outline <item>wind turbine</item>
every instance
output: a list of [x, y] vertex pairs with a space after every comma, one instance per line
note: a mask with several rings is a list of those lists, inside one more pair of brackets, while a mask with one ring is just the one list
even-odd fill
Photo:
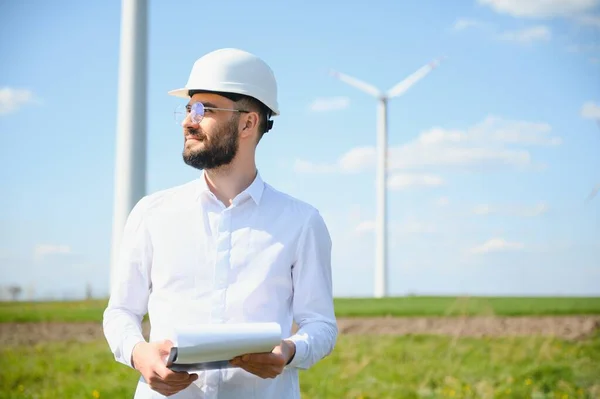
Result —
[[389, 286], [387, 278], [388, 271], [387, 258], [387, 152], [388, 123], [387, 110], [388, 101], [403, 94], [411, 87], [437, 67], [445, 57], [441, 57], [423, 66], [394, 86], [386, 94], [372, 85], [345, 74], [332, 70], [331, 74], [338, 79], [378, 99], [377, 144], [377, 170], [376, 175], [377, 197], [376, 236], [376, 252], [375, 257], [376, 264], [375, 273], [374, 296], [378, 298], [388, 296]]
[[147, 0], [122, 0], [119, 67], [118, 106], [115, 168], [113, 224], [111, 254], [110, 277], [110, 284], [112, 289], [123, 230], [130, 211], [145, 193], [146, 171], [146, 127], [147, 47]]
[[591, 201], [598, 193], [600, 190], [600, 183], [598, 183], [592, 190], [592, 191], [588, 197], [587, 200], [587, 202]]

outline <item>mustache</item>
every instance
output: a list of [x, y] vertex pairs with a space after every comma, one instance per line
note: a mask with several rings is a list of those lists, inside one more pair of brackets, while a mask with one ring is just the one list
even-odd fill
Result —
[[185, 135], [187, 136], [191, 136], [197, 138], [206, 138], [206, 135], [200, 130], [202, 129], [186, 128], [185, 131]]

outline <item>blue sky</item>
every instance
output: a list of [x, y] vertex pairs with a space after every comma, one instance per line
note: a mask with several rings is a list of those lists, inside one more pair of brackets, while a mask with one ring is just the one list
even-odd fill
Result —
[[[256, 53], [271, 65], [279, 82], [281, 115], [258, 148], [257, 161], [262, 177], [272, 185], [318, 207], [328, 223], [334, 243], [334, 291], [337, 296], [370, 296], [373, 292], [376, 108], [374, 99], [330, 76], [331, 67], [386, 90], [439, 55], [449, 57], [434, 71], [389, 105], [390, 182], [389, 201], [390, 294], [600, 295], [600, 197], [584, 202], [600, 178], [600, 99], [600, 0], [525, 1], [473, 0], [449, 2], [431, 1], [413, 2], [237, 2], [151, 1], [149, 11], [147, 190], [152, 192], [192, 180], [199, 174], [181, 162], [182, 135], [171, 114], [181, 100], [167, 95], [168, 90], [184, 86], [194, 60], [220, 47], [236, 47]], [[82, 295], [88, 281], [98, 295], [107, 293], [113, 194], [120, 16], [120, 2], [34, 1], [0, 3], [0, 184], [0, 285], [22, 284], [28, 295], [62, 297]]]

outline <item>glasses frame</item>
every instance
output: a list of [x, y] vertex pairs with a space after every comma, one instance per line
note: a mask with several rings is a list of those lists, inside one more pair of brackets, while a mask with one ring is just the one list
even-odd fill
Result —
[[222, 108], [209, 106], [205, 106], [202, 102], [195, 102], [197, 103], [182, 105], [178, 106], [174, 112], [175, 124], [182, 125], [190, 116], [193, 123], [198, 124], [201, 122], [205, 115], [205, 110], [218, 111], [224, 111], [244, 113], [248, 113], [251, 112], [247, 110], [228, 108]]

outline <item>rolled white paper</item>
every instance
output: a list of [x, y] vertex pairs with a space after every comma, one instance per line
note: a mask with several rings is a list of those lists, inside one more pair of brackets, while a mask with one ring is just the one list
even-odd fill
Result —
[[262, 323], [206, 324], [176, 329], [177, 353], [176, 364], [188, 364], [230, 360], [234, 357], [249, 353], [258, 353], [271, 352], [273, 348], [281, 343], [281, 327], [277, 322]]

